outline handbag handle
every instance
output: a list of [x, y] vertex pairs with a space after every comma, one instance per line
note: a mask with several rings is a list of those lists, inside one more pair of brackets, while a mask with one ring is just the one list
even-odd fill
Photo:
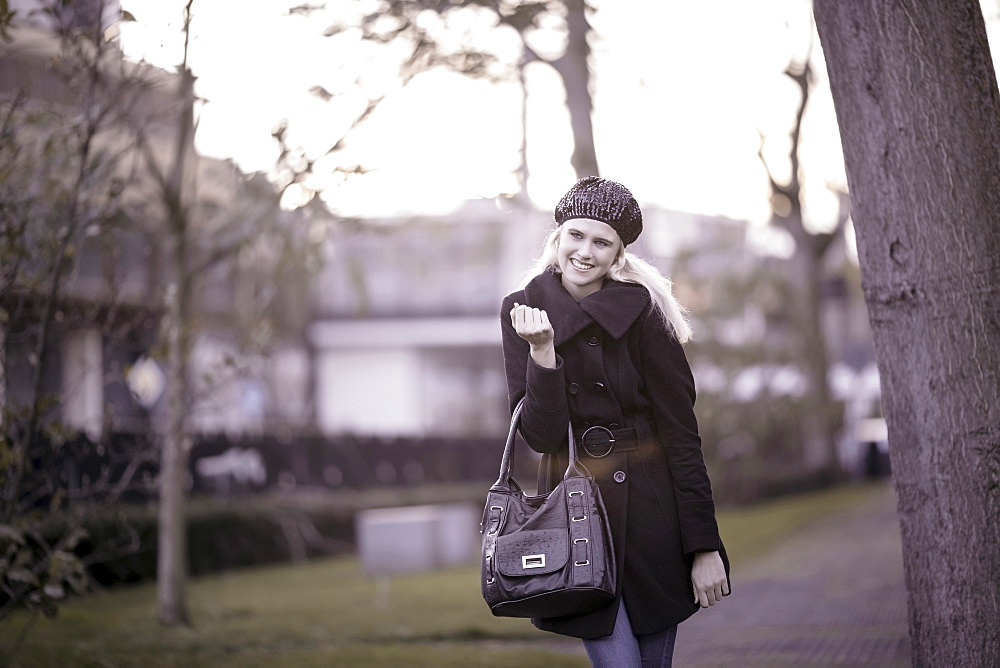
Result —
[[[510, 471], [515, 439], [525, 399], [523, 396], [517, 404], [512, 414], [510, 426], [501, 462], [499, 476], [490, 491], [509, 491], [512, 481]], [[578, 461], [577, 448], [572, 423], [568, 423], [568, 445], [569, 463], [563, 478], [590, 476], [589, 471]]]
[[578, 460], [578, 451], [573, 428], [571, 423], [568, 424], [568, 441], [569, 461], [567, 469], [564, 475], [564, 479], [571, 477], [581, 477], [591, 475], [584, 465]]
[[492, 486], [491, 490], [500, 490], [509, 491], [511, 459], [513, 454], [514, 443], [521, 413], [523, 408], [524, 398], [522, 397], [517, 404], [512, 414], [509, 430], [501, 462], [500, 470], [500, 474], [496, 482]]

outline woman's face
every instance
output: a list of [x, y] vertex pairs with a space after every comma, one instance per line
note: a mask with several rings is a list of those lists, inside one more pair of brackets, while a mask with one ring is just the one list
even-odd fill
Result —
[[569, 220], [562, 224], [557, 253], [558, 266], [562, 274], [562, 284], [575, 299], [579, 300], [601, 288], [605, 277], [622, 247], [622, 243], [616, 231], [608, 224], [592, 219], [582, 218]]

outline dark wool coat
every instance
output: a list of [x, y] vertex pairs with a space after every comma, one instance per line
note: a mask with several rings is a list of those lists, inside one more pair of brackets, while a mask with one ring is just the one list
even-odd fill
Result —
[[[539, 472], [539, 489], [552, 489], [561, 479], [567, 463], [567, 420], [579, 431], [596, 424], [614, 430], [634, 428], [638, 438], [600, 459], [584, 455], [580, 459], [595, 477], [608, 512], [618, 567], [618, 597], [623, 597], [635, 634], [660, 632], [686, 619], [698, 609], [689, 576], [695, 552], [721, 550], [727, 573], [729, 568], [716, 523], [714, 506], [693, 408], [695, 398], [694, 381], [682, 347], [655, 311], [648, 291], [642, 286], [606, 280], [603, 288], [577, 302], [562, 286], [559, 273], [548, 271], [536, 277], [522, 290], [505, 297], [501, 311], [505, 365], [511, 410], [526, 395], [519, 430], [529, 446], [544, 455]], [[515, 302], [545, 310], [554, 329], [557, 368], [542, 368], [531, 360], [529, 344], [518, 336], [511, 323], [510, 312]], [[538, 628], [581, 638], [597, 638], [613, 632], [618, 605], [617, 601], [587, 615], [533, 621]]]

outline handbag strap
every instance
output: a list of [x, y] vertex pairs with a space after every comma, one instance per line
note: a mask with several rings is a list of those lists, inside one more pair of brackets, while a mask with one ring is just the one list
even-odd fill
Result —
[[577, 447], [574, 431], [571, 422], [568, 427], [568, 444], [569, 460], [567, 469], [564, 475], [564, 479], [571, 477], [577, 477], [590, 476], [589, 472], [583, 464], [578, 460]]
[[490, 489], [492, 490], [501, 491], [510, 491], [510, 471], [515, 439], [520, 417], [525, 399], [522, 397], [516, 405], [512, 414], [509, 430], [501, 462], [499, 476], [497, 480]]
[[[525, 399], [523, 396], [516, 405], [512, 414], [510, 426], [501, 462], [498, 480], [491, 486], [491, 491], [510, 491], [513, 480], [510, 472], [516, 435]], [[563, 478], [589, 476], [589, 472], [579, 461], [577, 453], [577, 446], [572, 424], [568, 423], [568, 445], [569, 463]]]

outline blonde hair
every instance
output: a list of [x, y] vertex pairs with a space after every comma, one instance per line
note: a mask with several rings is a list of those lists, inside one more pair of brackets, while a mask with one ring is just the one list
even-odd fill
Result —
[[[671, 329], [679, 342], [684, 343], [690, 340], [693, 334], [691, 326], [687, 318], [687, 310], [673, 297], [671, 280], [652, 265], [626, 250], [623, 244], [607, 274], [609, 278], [620, 282], [638, 284], [646, 288], [650, 294], [654, 307], [666, 326]], [[523, 278], [519, 287], [523, 289], [534, 277], [544, 272], [558, 269], [558, 251], [562, 226], [552, 230], [544, 241], [541, 254]]]

